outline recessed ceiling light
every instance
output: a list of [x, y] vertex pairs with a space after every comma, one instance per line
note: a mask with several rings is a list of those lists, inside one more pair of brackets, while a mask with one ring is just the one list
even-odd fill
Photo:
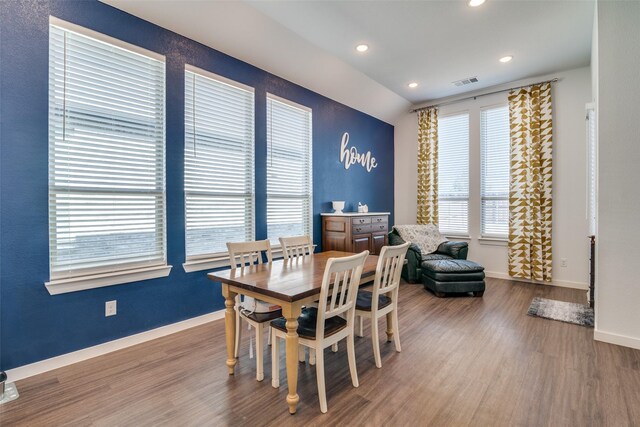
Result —
[[513, 56], [509, 55], [507, 56], [505, 56], [499, 59], [500, 62], [505, 63], [510, 62], [513, 58]]
[[408, 84], [409, 89], [410, 88], [414, 88], [418, 86], [418, 83], [416, 82], [412, 82]]
[[472, 7], [477, 7], [485, 3], [486, 0], [469, 0], [468, 3], [469, 6]]
[[356, 50], [359, 52], [366, 52], [369, 48], [370, 47], [366, 44], [360, 44], [356, 46]]

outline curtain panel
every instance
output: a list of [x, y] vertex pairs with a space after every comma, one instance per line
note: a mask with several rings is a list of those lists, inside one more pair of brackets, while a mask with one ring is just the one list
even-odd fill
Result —
[[548, 282], [552, 281], [552, 112], [551, 83], [545, 83], [509, 91], [509, 110], [511, 152], [510, 165], [509, 226], [508, 258], [510, 276]]
[[418, 111], [418, 180], [417, 203], [417, 224], [438, 224], [438, 111], [436, 107]]

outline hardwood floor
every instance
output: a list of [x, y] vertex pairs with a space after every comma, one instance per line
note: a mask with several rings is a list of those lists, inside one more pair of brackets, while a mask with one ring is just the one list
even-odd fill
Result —
[[[393, 343], [387, 343], [383, 323], [380, 330], [382, 369], [375, 368], [368, 325], [363, 338], [355, 338], [360, 388], [352, 388], [344, 343], [335, 355], [328, 350], [325, 359], [328, 414], [319, 412], [314, 366], [300, 365], [298, 393], [301, 397], [297, 415], [289, 416], [285, 399], [287, 387], [271, 388], [270, 355], [265, 352], [265, 380], [259, 384], [255, 379], [255, 362], [248, 357], [248, 334], [244, 334], [241, 354], [234, 378], [227, 375], [223, 321], [218, 321], [17, 382], [21, 398], [0, 407], [0, 425], [56, 426], [67, 425], [124, 426], [177, 425], [181, 426], [228, 425], [276, 426], [301, 425], [337, 425], [528, 426], [640, 426], [640, 351], [593, 341], [593, 329], [526, 316], [527, 309], [534, 295], [583, 303], [586, 292], [488, 278], [484, 298], [459, 297], [438, 299], [418, 285], [402, 284], [400, 291], [400, 328], [402, 353], [395, 352]], [[281, 384], [286, 384], [284, 366], [281, 362]]]

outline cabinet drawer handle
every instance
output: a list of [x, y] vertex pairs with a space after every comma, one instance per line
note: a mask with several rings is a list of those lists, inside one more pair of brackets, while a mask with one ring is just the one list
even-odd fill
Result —
[[381, 225], [379, 226], [381, 230], [385, 230], [383, 229], [387, 228], [383, 225]]
[[361, 219], [359, 220], [361, 224], [364, 223], [364, 219]]
[[383, 220], [381, 218], [377, 218], [377, 222], [381, 222]]

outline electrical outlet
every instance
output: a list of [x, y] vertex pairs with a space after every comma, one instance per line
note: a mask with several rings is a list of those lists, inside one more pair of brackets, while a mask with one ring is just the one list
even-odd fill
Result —
[[566, 266], [567, 268], [567, 259], [565, 258], [561, 258], [561, 267], [565, 268]]
[[105, 317], [113, 316], [117, 314], [117, 300], [111, 300], [113, 301], [109, 301], [105, 302]]

